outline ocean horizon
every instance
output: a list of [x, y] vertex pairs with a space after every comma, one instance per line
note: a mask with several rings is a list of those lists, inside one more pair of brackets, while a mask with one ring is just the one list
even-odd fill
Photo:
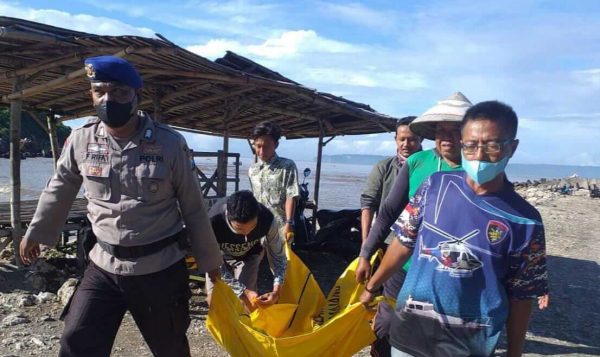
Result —
[[[335, 209], [352, 208], [360, 208], [360, 196], [373, 165], [359, 163], [355, 164], [343, 163], [323, 162], [322, 167], [319, 200], [319, 208]], [[528, 180], [553, 179], [565, 178], [575, 175], [581, 178], [590, 178], [600, 179], [600, 167], [592, 166], [559, 165], [545, 164], [531, 164], [509, 163], [507, 167], [507, 176], [511, 182], [524, 182]], [[21, 162], [21, 200], [34, 200], [38, 198], [53, 172], [53, 162], [51, 158], [29, 158]], [[8, 202], [10, 198], [10, 161], [6, 159], [0, 159], [0, 202]], [[309, 183], [310, 199], [314, 199], [314, 190], [316, 170], [316, 162], [297, 160], [296, 163], [300, 177], [298, 182], [302, 182], [302, 172], [307, 167], [311, 169], [311, 175], [306, 179]], [[247, 173], [250, 165], [254, 159], [250, 157], [242, 157], [240, 171], [240, 189], [250, 189]], [[207, 171], [214, 170], [217, 160], [196, 158], [196, 163], [200, 169]], [[228, 189], [229, 194], [235, 190], [234, 184], [229, 184]]]

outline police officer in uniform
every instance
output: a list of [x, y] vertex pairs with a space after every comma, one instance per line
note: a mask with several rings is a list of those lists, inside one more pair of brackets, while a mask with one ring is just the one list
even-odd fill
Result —
[[[91, 260], [73, 297], [66, 315], [59, 356], [109, 356], [117, 332], [125, 312], [130, 312], [154, 356], [190, 356], [186, 333], [190, 321], [188, 306], [190, 294], [184, 257], [188, 240], [200, 269], [207, 272], [212, 280], [218, 279], [222, 257], [208, 218], [199, 183], [193, 171], [185, 139], [166, 125], [154, 122], [149, 116], [136, 110], [140, 99], [142, 80], [133, 66], [125, 60], [111, 56], [87, 58], [84, 65], [91, 84], [92, 101], [98, 116], [73, 132], [66, 141], [54, 175], [41, 195], [35, 215], [20, 246], [20, 254], [26, 264], [33, 262], [40, 253], [40, 244], [52, 246], [56, 243], [72, 203], [83, 183], [88, 204], [88, 214], [97, 242], [89, 254]], [[182, 231], [184, 221], [187, 233]]]

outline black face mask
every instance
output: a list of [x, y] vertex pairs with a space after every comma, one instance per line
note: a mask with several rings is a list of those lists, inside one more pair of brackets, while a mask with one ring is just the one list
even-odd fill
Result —
[[124, 103], [120, 103], [113, 101], [106, 101], [95, 107], [97, 115], [101, 121], [107, 125], [112, 128], [119, 128], [123, 126], [128, 122], [132, 115], [132, 102]]

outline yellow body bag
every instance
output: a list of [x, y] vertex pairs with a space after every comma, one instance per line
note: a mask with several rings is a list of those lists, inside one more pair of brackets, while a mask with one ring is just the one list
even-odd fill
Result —
[[366, 309], [358, 300], [365, 287], [355, 282], [355, 271], [358, 264], [358, 259], [351, 263], [340, 277], [326, 299], [310, 271], [298, 257], [287, 247], [288, 264], [284, 283], [280, 292], [280, 299], [278, 303], [266, 308], [260, 308], [248, 315], [238, 298], [224, 282], [219, 281], [215, 284], [212, 294], [212, 301], [207, 320], [207, 327], [217, 342], [234, 357], [253, 356], [281, 356], [290, 357], [313, 356], [351, 356], [376, 339], [369, 323], [375, 312]]

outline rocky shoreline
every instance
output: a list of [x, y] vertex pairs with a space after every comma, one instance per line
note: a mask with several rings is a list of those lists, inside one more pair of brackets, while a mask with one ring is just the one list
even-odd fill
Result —
[[[544, 311], [535, 311], [529, 328], [525, 350], [525, 356], [569, 355], [584, 356], [600, 355], [600, 300], [594, 298], [600, 294], [600, 287], [596, 283], [600, 275], [600, 200], [589, 197], [599, 180], [564, 179], [560, 180], [545, 180], [515, 184], [515, 189], [539, 209], [545, 223], [551, 291], [551, 307]], [[72, 247], [68, 247], [60, 252], [49, 250], [30, 268], [20, 269], [9, 263], [13, 255], [9, 248], [0, 253], [0, 356], [45, 356], [57, 354], [63, 324], [59, 319], [62, 308], [73, 289], [77, 274]], [[228, 356], [214, 341], [203, 324], [208, 310], [201, 289], [193, 285], [194, 295], [190, 303], [192, 321], [188, 335], [193, 356]], [[151, 356], [131, 317], [127, 315], [121, 327], [113, 348], [113, 356]], [[344, 261], [328, 253], [312, 253], [302, 257], [325, 289], [334, 281], [345, 266]], [[572, 188], [570, 192], [564, 194], [561, 189], [565, 183]], [[368, 357], [368, 346], [356, 355]], [[498, 355], [502, 355], [504, 346], [502, 342]]]
[[595, 179], [572, 177], [571, 178], [555, 179], [544, 179], [514, 183], [515, 190], [530, 203], [534, 205], [546, 203], [557, 197], [568, 195], [595, 198], [600, 198], [600, 179]]

